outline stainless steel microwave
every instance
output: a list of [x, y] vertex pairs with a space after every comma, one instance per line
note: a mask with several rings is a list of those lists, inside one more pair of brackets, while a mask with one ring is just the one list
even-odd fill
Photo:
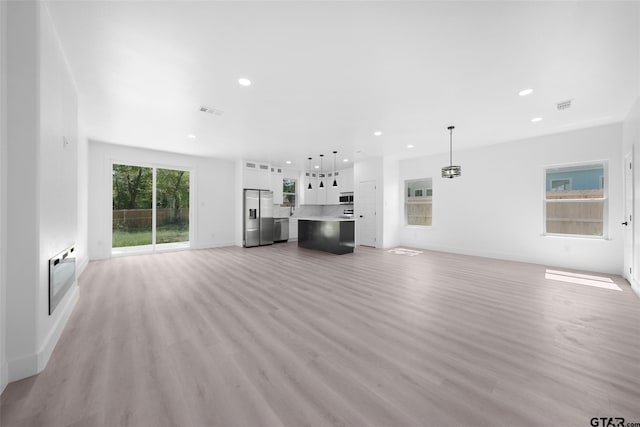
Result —
[[343, 192], [345, 193], [340, 193], [339, 200], [340, 204], [352, 204], [354, 203], [354, 199], [353, 194], [352, 192]]

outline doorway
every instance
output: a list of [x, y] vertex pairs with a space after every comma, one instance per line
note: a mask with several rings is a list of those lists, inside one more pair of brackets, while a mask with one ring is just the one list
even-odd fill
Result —
[[376, 180], [371, 181], [364, 181], [359, 183], [356, 201], [357, 215], [356, 227], [357, 235], [357, 244], [359, 245], [375, 247], [377, 240], [377, 226], [376, 203]]
[[633, 150], [625, 156], [624, 165], [625, 170], [624, 179], [624, 212], [625, 216], [622, 224], [624, 227], [624, 277], [632, 284], [633, 271], [634, 249], [634, 242], [633, 209], [634, 201], [633, 152]]
[[188, 170], [152, 167], [113, 163], [112, 168], [112, 254], [154, 251], [158, 249], [169, 249], [189, 247], [190, 239], [190, 174]]

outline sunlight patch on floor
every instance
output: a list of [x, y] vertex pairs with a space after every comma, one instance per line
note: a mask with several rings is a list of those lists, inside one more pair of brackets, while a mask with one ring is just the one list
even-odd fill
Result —
[[622, 291], [613, 281], [611, 278], [563, 271], [558, 270], [546, 269], [545, 275], [545, 279], [565, 282], [613, 290]]
[[415, 250], [403, 248], [394, 248], [387, 251], [390, 253], [401, 255], [415, 256], [420, 254], [424, 252], [422, 251]]

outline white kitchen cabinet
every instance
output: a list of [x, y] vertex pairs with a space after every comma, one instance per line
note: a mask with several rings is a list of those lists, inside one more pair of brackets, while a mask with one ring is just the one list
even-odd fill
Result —
[[271, 177], [270, 188], [273, 192], [273, 203], [280, 206], [283, 202], [283, 168], [279, 167], [271, 167]]
[[[322, 205], [326, 204], [327, 188], [327, 180], [326, 173], [319, 173], [318, 176], [317, 185], [315, 189], [316, 191], [316, 205]], [[321, 180], [324, 185], [321, 189], [320, 184]]]
[[[340, 186], [339, 178], [341, 175], [340, 171], [336, 171], [335, 174], [332, 172], [327, 172], [327, 179], [325, 184], [326, 186], [326, 197], [325, 204], [330, 205], [334, 205], [339, 204], [339, 198]], [[338, 187], [333, 187], [333, 183], [334, 179], [338, 181]]]
[[243, 188], [252, 189], [271, 189], [271, 179], [270, 166], [264, 163], [251, 161], [244, 161], [243, 174]]
[[354, 172], [353, 168], [350, 168], [339, 171], [338, 180], [339, 192], [354, 192]]
[[[302, 204], [308, 205], [317, 204], [317, 186], [318, 184], [315, 172], [305, 172], [303, 175], [302, 185], [304, 198], [303, 199]], [[308, 189], [309, 182], [311, 182], [312, 189]]]
[[289, 221], [289, 240], [297, 240], [298, 236], [298, 219], [290, 218]]

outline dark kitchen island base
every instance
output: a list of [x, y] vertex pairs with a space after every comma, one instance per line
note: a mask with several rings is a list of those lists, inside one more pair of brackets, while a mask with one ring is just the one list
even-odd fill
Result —
[[298, 224], [298, 246], [303, 248], [314, 249], [341, 255], [353, 252], [355, 245], [355, 221], [351, 219], [340, 219], [336, 218], [322, 219], [299, 219]]

